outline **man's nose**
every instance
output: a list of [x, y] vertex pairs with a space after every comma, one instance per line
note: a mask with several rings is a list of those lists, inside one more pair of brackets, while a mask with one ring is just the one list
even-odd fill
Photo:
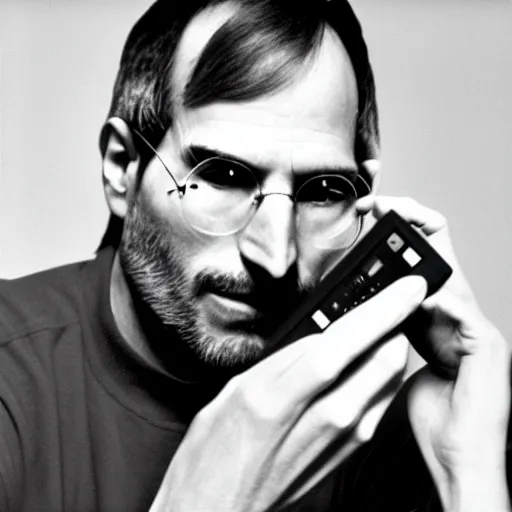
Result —
[[283, 277], [296, 260], [297, 254], [295, 230], [296, 230], [294, 206], [293, 200], [287, 194], [274, 193], [266, 195], [262, 198], [258, 208], [250, 222], [240, 234], [239, 247], [243, 256], [264, 270], [271, 276], [276, 279]]

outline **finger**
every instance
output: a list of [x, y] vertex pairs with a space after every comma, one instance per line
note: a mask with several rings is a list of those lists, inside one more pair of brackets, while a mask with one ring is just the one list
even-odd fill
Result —
[[370, 212], [374, 209], [375, 204], [376, 196], [375, 194], [368, 194], [370, 195], [364, 196], [356, 201], [355, 206], [357, 213], [364, 215]]
[[412, 198], [403, 197], [377, 196], [374, 202], [374, 214], [378, 220], [392, 209], [408, 222], [421, 230], [424, 234], [428, 236], [444, 229], [447, 229], [447, 222], [445, 216], [434, 210], [422, 205]]
[[371, 439], [377, 427], [393, 399], [394, 395], [390, 394], [374, 405], [374, 406], [365, 414], [356, 430], [357, 434], [346, 439], [342, 437], [332, 444], [326, 447], [320, 457], [321, 463], [311, 465], [309, 472], [302, 472], [296, 475], [296, 481], [289, 496], [287, 496], [287, 501], [292, 502], [297, 500], [309, 491], [346, 460], [364, 443]]
[[276, 413], [284, 414], [288, 411], [292, 414], [298, 414], [320, 393], [335, 382], [343, 371], [357, 358], [365, 354], [372, 346], [400, 324], [410, 313], [416, 309], [425, 297], [427, 286], [425, 280], [419, 276], [408, 276], [397, 281], [369, 300], [333, 323], [324, 333], [304, 338], [282, 349], [264, 360], [247, 372], [247, 382], [244, 383], [250, 395], [265, 397], [265, 390], [271, 389], [272, 402], [261, 407], [270, 408]]
[[452, 268], [453, 272], [449, 279], [440, 291], [449, 290], [454, 294], [461, 297], [477, 311], [478, 307], [475, 297], [468, 282], [463, 273], [453, 248], [448, 232], [448, 226], [446, 218], [438, 212], [422, 205], [410, 198], [401, 198], [386, 196], [379, 196], [375, 198], [374, 215], [379, 218], [388, 213], [391, 208], [408, 222], [418, 229], [421, 233], [429, 238], [429, 242], [433, 246]]
[[310, 463], [308, 471], [295, 472], [293, 485], [290, 485], [288, 492], [278, 504], [278, 505], [290, 503], [294, 503], [306, 494], [325, 478], [329, 474], [336, 469], [356, 451], [362, 445], [353, 439], [349, 439], [338, 442], [340, 443], [332, 446], [322, 454], [317, 454], [316, 463]]
[[[445, 416], [448, 411], [450, 405], [449, 396], [453, 385], [441, 379], [431, 372], [430, 367], [425, 367], [412, 377], [412, 384], [407, 394], [407, 402], [408, 414], [411, 421], [411, 426], [417, 438], [426, 438], [433, 424], [439, 423]], [[432, 459], [436, 458], [432, 455]]]
[[441, 376], [452, 379], [455, 377], [460, 364], [461, 357], [471, 353], [473, 340], [478, 338], [478, 333], [487, 322], [472, 302], [468, 298], [467, 294], [462, 292], [458, 295], [442, 289], [424, 301], [418, 311], [407, 320], [404, 325], [404, 331], [417, 351], [432, 367]]
[[363, 417], [356, 428], [355, 437], [360, 443], [366, 443], [372, 438], [381, 420], [394, 398], [394, 394], [384, 398], [370, 409]]
[[425, 299], [427, 283], [422, 276], [408, 276], [400, 279], [360, 306], [351, 311], [328, 327], [325, 332], [325, 350], [316, 350], [310, 358], [312, 368], [316, 364], [330, 371], [328, 383], [337, 377], [338, 373], [335, 369], [340, 357], [347, 364], [368, 351], [375, 343], [402, 323], [421, 303]]
[[510, 404], [510, 372], [511, 350], [509, 345], [498, 330], [493, 325], [479, 327], [473, 326], [462, 331], [463, 343], [468, 350], [467, 355], [462, 356], [459, 370], [453, 392], [453, 398], [452, 402], [455, 412], [457, 407], [461, 409], [460, 414], [464, 413], [464, 407], [477, 407], [481, 404], [486, 414], [495, 418], [501, 417], [502, 422], [508, 422], [508, 415]]
[[308, 424], [312, 424], [312, 431], [324, 433], [327, 439], [339, 436], [342, 431], [353, 428], [372, 407], [374, 402], [380, 400], [382, 394], [389, 395], [390, 383], [394, 383], [394, 392], [400, 384], [400, 379], [406, 365], [408, 341], [403, 334], [398, 334], [376, 351], [365, 364], [346, 380], [335, 386], [333, 390], [317, 400], [304, 415], [304, 421]]
[[432, 245], [450, 265], [454, 272], [445, 286], [451, 288], [453, 292], [460, 294], [464, 294], [468, 301], [476, 302], [469, 286], [462, 272], [454, 251], [448, 232], [448, 224], [446, 218], [438, 212], [432, 209], [422, 205], [412, 198], [402, 197], [376, 196], [373, 212], [375, 217], [379, 219], [392, 209], [414, 227], [422, 234], [429, 237], [429, 241]]
[[[456, 325], [461, 335], [461, 341], [469, 341], [478, 336], [478, 332], [487, 324], [485, 319], [478, 308], [462, 294], [456, 295], [445, 290], [440, 290], [435, 294], [427, 298], [422, 304], [422, 309], [432, 317], [443, 317], [453, 325]], [[461, 345], [460, 349], [462, 354], [468, 353], [472, 350], [470, 345], [465, 346]]]
[[[286, 450], [288, 444], [293, 445], [296, 453], [300, 456], [300, 461], [290, 461], [288, 474], [283, 476], [289, 481], [300, 480], [302, 472], [297, 469], [305, 465], [318, 469], [318, 473], [308, 475], [307, 485], [312, 486], [333, 467], [338, 464], [359, 446], [370, 439], [379, 421], [400, 385], [400, 376], [406, 361], [407, 341], [403, 335], [398, 335], [393, 340], [379, 348], [367, 364], [348, 380], [324, 395], [311, 405], [298, 420], [282, 445], [282, 449]], [[303, 492], [305, 483], [300, 486]], [[315, 464], [320, 459], [322, 464]]]

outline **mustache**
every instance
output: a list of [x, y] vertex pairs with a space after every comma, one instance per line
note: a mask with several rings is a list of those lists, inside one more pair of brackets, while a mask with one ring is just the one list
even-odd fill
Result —
[[203, 270], [195, 276], [195, 295], [199, 297], [206, 293], [212, 292], [228, 296], [240, 297], [260, 309], [265, 310], [274, 309], [277, 305], [279, 310], [287, 309], [291, 306], [295, 306], [309, 295], [313, 289], [312, 285], [300, 283], [296, 273], [290, 273], [279, 279], [254, 280], [250, 275], [242, 274], [235, 276], [215, 271], [207, 271]]

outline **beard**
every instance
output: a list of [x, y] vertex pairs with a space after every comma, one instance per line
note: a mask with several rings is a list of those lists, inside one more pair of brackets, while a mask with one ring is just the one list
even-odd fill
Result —
[[[119, 250], [120, 263], [144, 331], [149, 332], [148, 343], [165, 365], [169, 362], [164, 359], [176, 358], [176, 352], [183, 354], [183, 350], [175, 349], [181, 344], [200, 364], [238, 373], [261, 359], [267, 352], [267, 341], [280, 324], [309, 292], [311, 287], [299, 286], [295, 267], [280, 280], [256, 278], [247, 273], [235, 276], [210, 270], [204, 270], [192, 275], [187, 269], [186, 256], [173, 243], [169, 228], [155, 216], [148, 212], [137, 198], [132, 204], [124, 221], [124, 228]], [[211, 291], [231, 294], [244, 293], [259, 298], [264, 311], [258, 320], [247, 322], [238, 321], [230, 324], [229, 332], [218, 334], [202, 320], [198, 300], [204, 294]]]

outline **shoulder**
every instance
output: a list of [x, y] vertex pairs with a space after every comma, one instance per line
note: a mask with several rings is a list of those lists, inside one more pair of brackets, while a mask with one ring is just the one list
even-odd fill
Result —
[[52, 269], [11, 280], [0, 280], [0, 346], [19, 338], [44, 330], [61, 327], [77, 322], [80, 303], [80, 270], [88, 262], [80, 262]]

